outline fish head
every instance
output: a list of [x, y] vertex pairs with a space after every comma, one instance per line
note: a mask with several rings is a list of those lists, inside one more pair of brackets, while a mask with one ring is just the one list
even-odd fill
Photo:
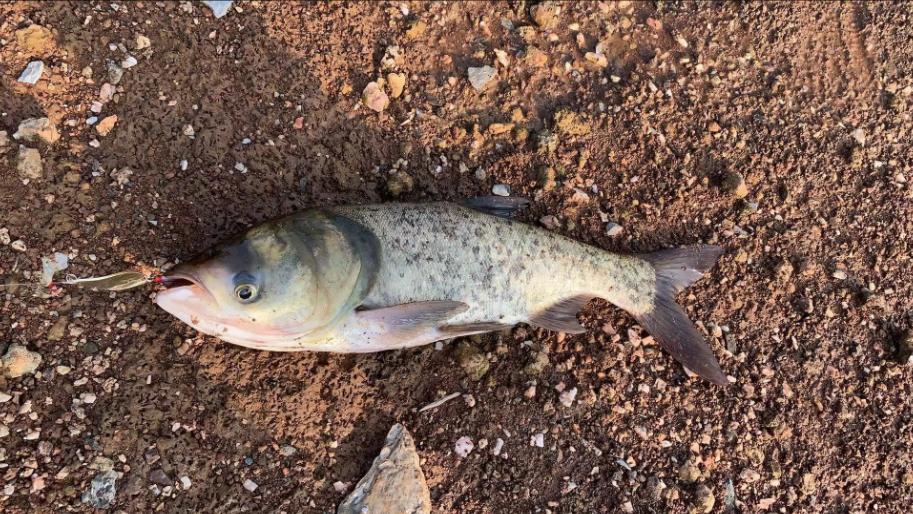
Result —
[[295, 341], [305, 335], [319, 333], [332, 327], [363, 298], [370, 281], [364, 272], [363, 262], [369, 262], [355, 246], [350, 224], [329, 218], [321, 212], [291, 216], [255, 227], [240, 237], [218, 248], [210, 258], [179, 264], [167, 273], [163, 281], [167, 288], [158, 293], [155, 301], [163, 309], [199, 331], [238, 345], [267, 350], [284, 350], [296, 348]]
[[167, 273], [163, 281], [166, 288], [157, 294], [155, 302], [166, 311], [199, 331], [239, 345], [268, 349], [272, 345], [292, 339], [321, 314], [315, 303], [320, 283], [312, 259], [282, 231], [273, 226], [255, 228], [238, 239], [218, 248], [210, 258], [179, 264]]

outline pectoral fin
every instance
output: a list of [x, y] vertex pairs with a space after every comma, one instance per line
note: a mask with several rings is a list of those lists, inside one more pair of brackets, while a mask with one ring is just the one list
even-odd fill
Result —
[[380, 308], [358, 311], [357, 315], [360, 321], [378, 325], [380, 329], [392, 338], [405, 340], [413, 338], [430, 329], [445, 325], [447, 320], [460, 313], [464, 312], [468, 309], [468, 305], [462, 302], [452, 301], [422, 301]]

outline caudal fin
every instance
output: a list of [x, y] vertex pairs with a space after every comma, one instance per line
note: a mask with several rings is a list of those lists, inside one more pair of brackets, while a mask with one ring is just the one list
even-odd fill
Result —
[[718, 385], [727, 385], [728, 381], [710, 347], [679, 305], [675, 303], [674, 296], [699, 278], [712, 267], [723, 252], [721, 246], [701, 245], [689, 247], [664, 250], [640, 256], [654, 267], [656, 276], [656, 284], [653, 309], [649, 312], [635, 316], [644, 328], [676, 359], [688, 368], [702, 377]]

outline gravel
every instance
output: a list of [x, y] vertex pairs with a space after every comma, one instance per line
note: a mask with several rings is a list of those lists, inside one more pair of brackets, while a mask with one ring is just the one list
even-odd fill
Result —
[[45, 66], [44, 62], [39, 60], [29, 62], [17, 79], [19, 82], [32, 85], [36, 84], [41, 77], [43, 73]]

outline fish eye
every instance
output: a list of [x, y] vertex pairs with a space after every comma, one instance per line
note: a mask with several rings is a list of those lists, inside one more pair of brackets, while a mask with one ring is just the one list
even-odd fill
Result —
[[242, 303], [249, 303], [255, 300], [257, 296], [258, 291], [256, 286], [252, 284], [239, 284], [235, 289], [235, 295], [238, 300]]

